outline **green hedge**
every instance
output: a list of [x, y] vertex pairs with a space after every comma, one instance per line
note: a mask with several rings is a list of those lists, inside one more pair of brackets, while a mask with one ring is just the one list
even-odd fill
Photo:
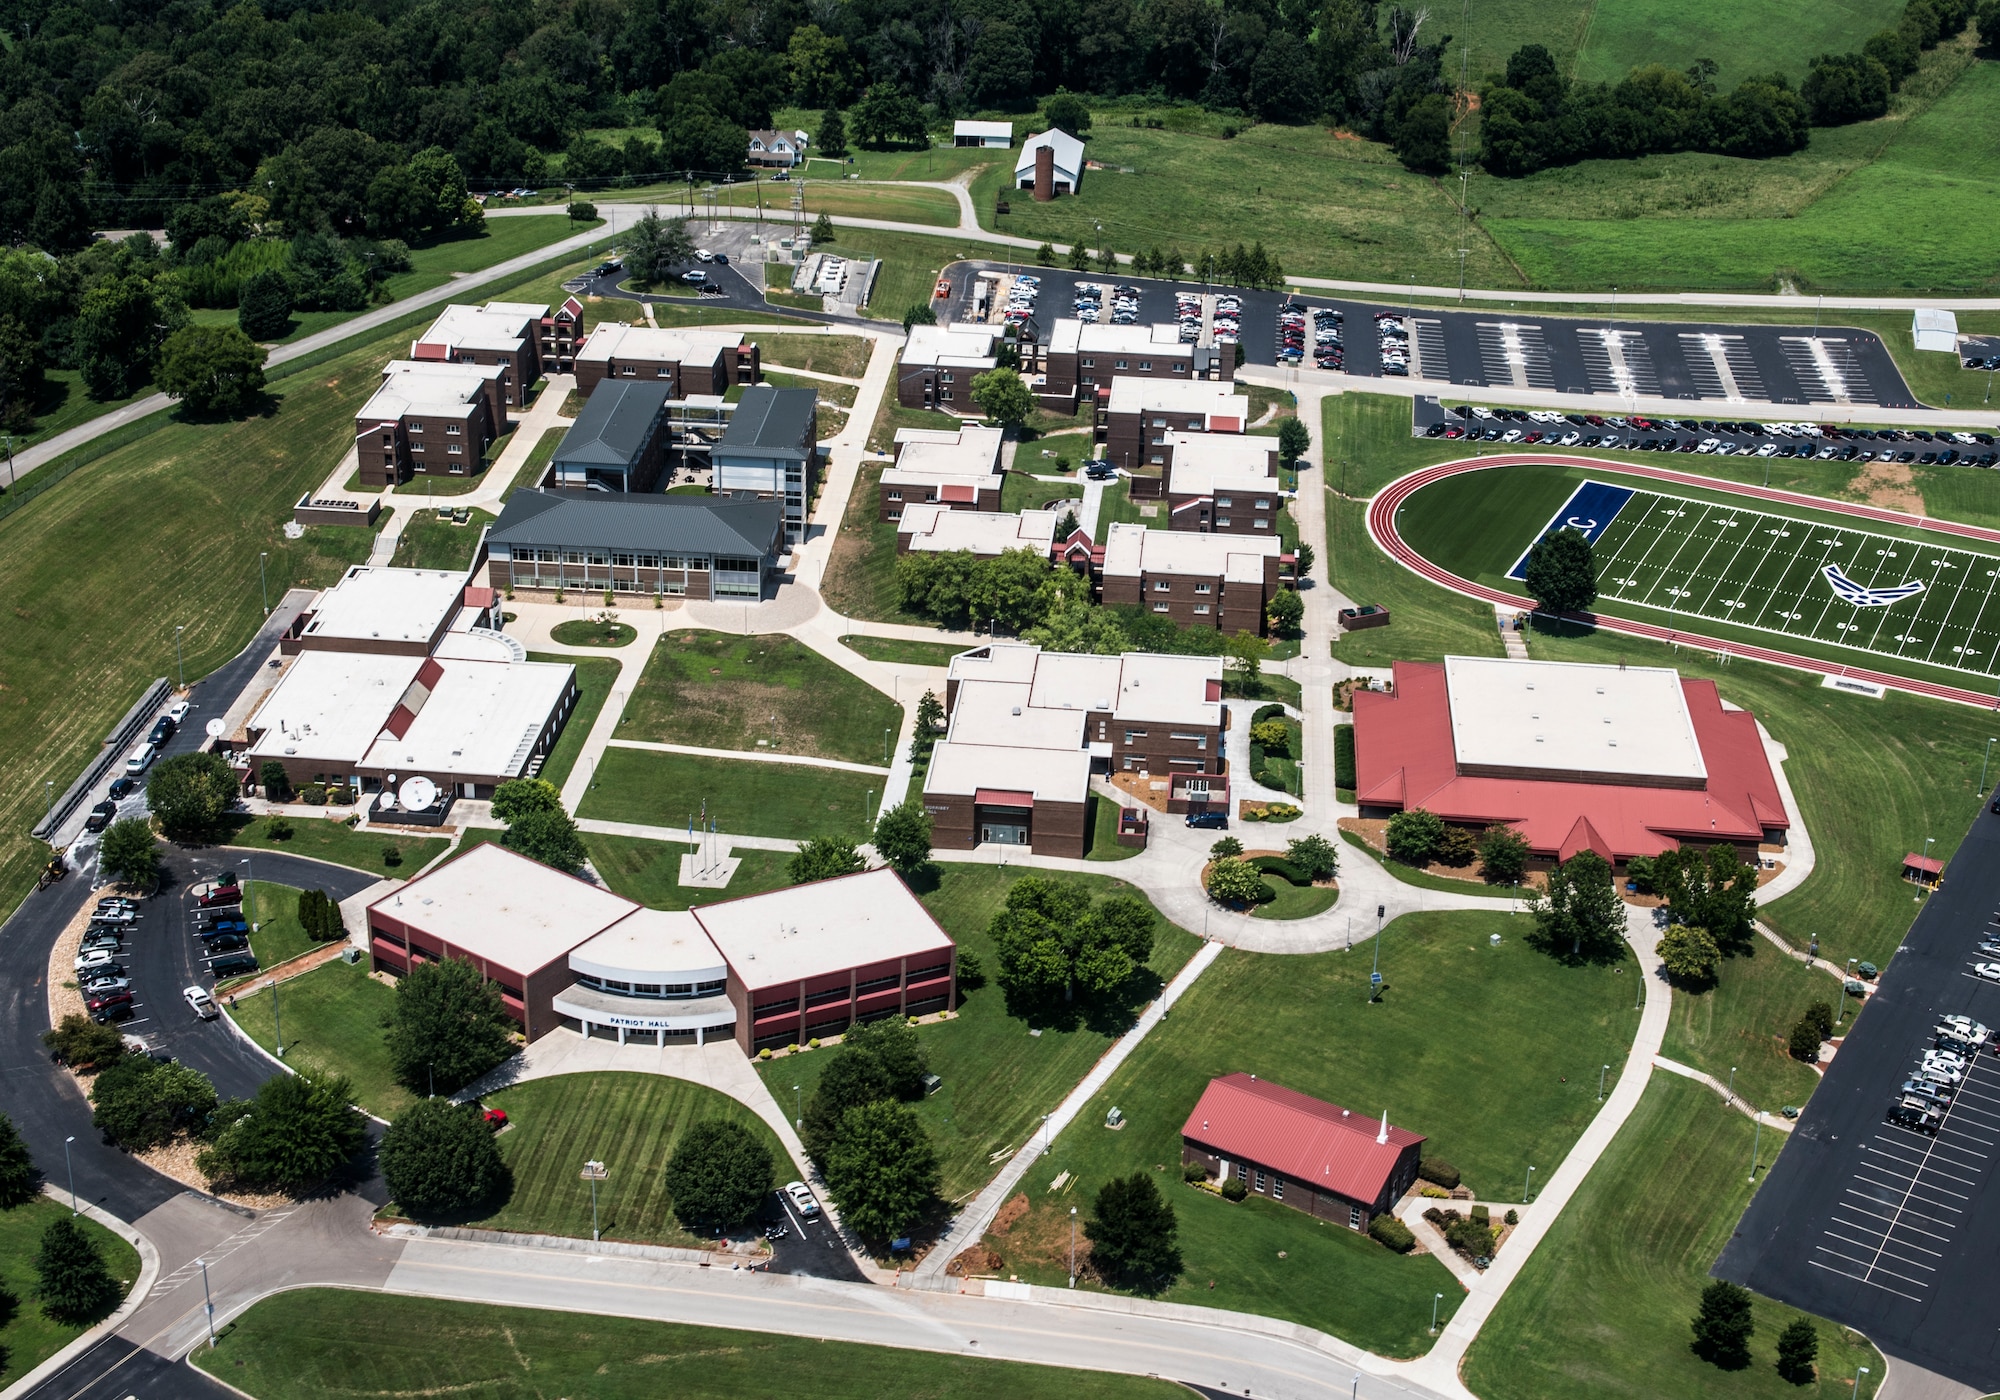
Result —
[[1340, 724], [1335, 726], [1334, 757], [1337, 787], [1349, 789], [1356, 787], [1356, 765], [1354, 731], [1352, 724]]
[[1312, 882], [1308, 876], [1283, 856], [1259, 856], [1251, 859], [1251, 864], [1264, 873], [1274, 875], [1300, 887], [1310, 886]]

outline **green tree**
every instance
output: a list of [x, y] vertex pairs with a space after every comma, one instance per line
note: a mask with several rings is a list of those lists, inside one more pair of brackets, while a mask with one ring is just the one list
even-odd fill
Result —
[[1801, 85], [1799, 95], [1805, 103], [1815, 126], [1836, 126], [1881, 117], [1887, 112], [1893, 84], [1889, 70], [1881, 61], [1864, 53], [1822, 54], [1811, 60], [1810, 70]]
[[1241, 856], [1245, 848], [1240, 840], [1232, 836], [1226, 836], [1217, 840], [1211, 845], [1209, 854], [1212, 860], [1216, 860]]
[[657, 284], [668, 282], [673, 276], [673, 268], [691, 260], [694, 255], [694, 244], [685, 219], [662, 219], [656, 209], [649, 208], [626, 233], [622, 241], [624, 263], [630, 275], [643, 282]]
[[1462, 868], [1471, 864], [1478, 852], [1478, 842], [1470, 831], [1462, 827], [1447, 825], [1432, 858], [1437, 862], [1451, 868]]
[[1127, 1177], [1110, 1179], [1099, 1191], [1083, 1230], [1091, 1243], [1091, 1262], [1100, 1275], [1113, 1284], [1123, 1284], [1150, 1292], [1165, 1289], [1184, 1267], [1177, 1245], [1177, 1219], [1172, 1205], [1162, 1197], [1150, 1173], [1138, 1172]]
[[46, 1317], [64, 1326], [84, 1326], [107, 1316], [119, 1303], [123, 1291], [85, 1231], [73, 1218], [65, 1216], [56, 1218], [42, 1234], [35, 1262], [41, 1308]]
[[1240, 857], [1226, 857], [1211, 862], [1204, 886], [1210, 897], [1220, 903], [1234, 907], [1245, 907], [1262, 902], [1270, 896], [1261, 871]]
[[587, 201], [573, 201], [567, 204], [565, 212], [570, 222], [594, 222], [599, 215], [595, 204]]
[[143, 1150], [163, 1145], [182, 1133], [204, 1133], [220, 1102], [212, 1082], [197, 1070], [178, 1064], [162, 1064], [144, 1055], [125, 1055], [95, 1077], [90, 1093], [93, 1105], [92, 1123], [108, 1140], [130, 1150]]
[[1300, 594], [1289, 588], [1280, 588], [1272, 596], [1267, 606], [1267, 618], [1272, 630], [1282, 636], [1291, 637], [1299, 633], [1305, 610], [1305, 606]]
[[1070, 270], [1078, 272], [1087, 272], [1091, 267], [1089, 251], [1083, 240], [1080, 238], [1072, 243], [1066, 255], [1066, 265]]
[[842, 1038], [841, 1053], [871, 1056], [884, 1072], [890, 1096], [907, 1101], [921, 1100], [925, 1095], [923, 1081], [928, 1068], [923, 1042], [916, 1029], [900, 1017], [888, 1017], [853, 1026]]
[[1286, 857], [1289, 862], [1315, 881], [1331, 879], [1338, 871], [1338, 852], [1331, 842], [1321, 835], [1312, 834], [1290, 840], [1287, 845]]
[[1670, 977], [1684, 985], [1703, 986], [1711, 983], [1717, 978], [1721, 955], [1714, 939], [1706, 930], [1683, 924], [1673, 924], [1662, 936], [1658, 945], [1658, 953], [1663, 966]]
[[1809, 1017], [1801, 1017], [1791, 1029], [1788, 1035], [1788, 1050], [1793, 1057], [1807, 1064], [1815, 1063], [1819, 1055], [1823, 1038], [1817, 1025]]
[[1091, 113], [1086, 97], [1059, 88], [1055, 93], [1043, 99], [1041, 113], [1046, 127], [1059, 129], [1073, 136], [1081, 137], [1091, 129]]
[[1612, 959], [1619, 956], [1620, 941], [1625, 927], [1624, 908], [1613, 887], [1610, 864], [1595, 852], [1586, 848], [1550, 871], [1547, 888], [1533, 897], [1529, 906], [1537, 927], [1536, 937], [1548, 951], [1560, 952], [1566, 944], [1571, 959]]
[[880, 815], [875, 827], [873, 841], [877, 854], [907, 881], [931, 863], [933, 819], [925, 809], [922, 797], [910, 798]]
[[268, 799], [274, 801], [284, 801], [290, 796], [291, 788], [289, 776], [283, 764], [275, 760], [267, 759], [262, 762], [258, 771], [259, 781]]
[[531, 812], [511, 824], [500, 839], [504, 846], [556, 870], [574, 874], [582, 868], [588, 857], [579, 829], [573, 819], [564, 811]]
[[664, 1183], [677, 1217], [688, 1227], [730, 1229], [753, 1217], [774, 1185], [772, 1158], [763, 1142], [741, 1123], [723, 1119], [709, 1119], [694, 1123], [682, 1134], [665, 1169]]
[[901, 1235], [920, 1219], [936, 1197], [940, 1176], [939, 1157], [914, 1109], [885, 1099], [848, 1110], [823, 1167], [824, 1178], [847, 1227], [868, 1239], [885, 1240]]
[[413, 154], [405, 166], [418, 199], [417, 215], [424, 228], [439, 229], [460, 225], [476, 225], [483, 222], [483, 210], [470, 196], [465, 176], [456, 157], [436, 145]]
[[1301, 541], [1295, 548], [1295, 579], [1301, 581], [1310, 577], [1316, 557], [1313, 547], [1308, 543]]
[[563, 808], [559, 790], [546, 779], [528, 778], [502, 782], [495, 787], [491, 805], [492, 814], [502, 822], [510, 824], [527, 815], [545, 812], [561, 812]]
[[155, 765], [147, 785], [147, 799], [164, 835], [171, 840], [198, 840], [214, 834], [223, 815], [237, 799], [237, 778], [226, 759], [214, 752], [196, 752], [165, 759]]
[[162, 345], [155, 379], [158, 388], [197, 414], [237, 411], [254, 403], [265, 385], [263, 366], [267, 353], [239, 328], [225, 326], [188, 325], [173, 333]]
[[1225, 664], [1235, 675], [1239, 684], [1244, 690], [1253, 692], [1261, 689], [1261, 667], [1270, 650], [1268, 643], [1253, 632], [1243, 630], [1232, 634], [1224, 643]]
[[1399, 159], [1407, 169], [1421, 174], [1436, 175], [1445, 173], [1451, 168], [1450, 100], [1442, 93], [1430, 93], [1411, 103], [1394, 129], [1393, 147]]
[[103, 1070], [124, 1056], [123, 1036], [116, 1026], [98, 1024], [80, 1012], [70, 1012], [53, 1028], [42, 1035], [42, 1042], [60, 1063], [78, 1071]]
[[322, 890], [311, 888], [300, 891], [297, 903], [297, 919], [307, 936], [317, 942], [328, 942], [345, 936], [345, 929], [338, 903]]
[[1756, 869], [1739, 858], [1734, 847], [1720, 842], [1705, 849], [1685, 844], [1653, 858], [1651, 883], [1664, 898], [1674, 921], [1707, 928], [1719, 947], [1728, 952], [1749, 946], [1755, 939]]
[[395, 1078], [412, 1092], [452, 1094], [494, 1068], [511, 1054], [513, 1023], [506, 1013], [497, 987], [483, 978], [476, 967], [460, 959], [448, 958], [416, 964], [397, 984], [388, 1025], [387, 1046]]
[[1295, 415], [1279, 419], [1278, 445], [1281, 463], [1289, 468], [1311, 448], [1311, 433], [1304, 421]]
[[1386, 834], [1388, 856], [1401, 863], [1420, 868], [1429, 864], [1444, 840], [1446, 825], [1437, 815], [1423, 808], [1415, 808], [1397, 813], [1389, 819]]
[[822, 113], [820, 127], [815, 139], [816, 148], [823, 156], [839, 159], [847, 154], [847, 137], [845, 123], [840, 111], [830, 108]]
[[1506, 824], [1496, 824], [1488, 827], [1480, 839], [1478, 851], [1485, 881], [1496, 884], [1518, 884], [1525, 874], [1532, 848], [1526, 838]]
[[398, 1116], [382, 1135], [378, 1160], [390, 1196], [403, 1211], [418, 1219], [455, 1214], [505, 1199], [512, 1177], [499, 1152], [495, 1136], [478, 1105], [441, 1099], [421, 1099]]
[[1052, 245], [1045, 241], [1036, 250], [1036, 264], [1045, 267], [1054, 267], [1056, 254]]
[[864, 148], [885, 149], [894, 144], [920, 145], [929, 138], [922, 108], [917, 99], [893, 82], [879, 82], [870, 86], [847, 111], [853, 136]]
[[11, 1119], [0, 1113], [0, 1210], [9, 1210], [34, 1198], [37, 1194], [38, 1173], [27, 1149]]
[[1692, 1349], [1704, 1359], [1724, 1370], [1742, 1370], [1750, 1364], [1749, 1342], [1755, 1330], [1751, 1294], [1739, 1285], [1723, 1280], [1714, 1280], [1704, 1288], [1698, 1313], [1692, 1324]]
[[914, 325], [937, 325], [937, 315], [928, 304], [918, 303], [907, 308], [903, 315], [902, 324], [906, 334]]
[[1059, 992], [1063, 1002], [1073, 1001], [1080, 990], [1089, 999], [1103, 998], [1120, 990], [1152, 954], [1156, 917], [1150, 905], [1130, 896], [1114, 895], [1094, 904], [1086, 887], [1039, 876], [1026, 876], [1010, 887], [1003, 907], [993, 917], [987, 930], [1000, 955], [1000, 983], [1012, 995], [1028, 1000], [1053, 999]]
[[1815, 1378], [1818, 1349], [1817, 1331], [1808, 1317], [1796, 1317], [1780, 1334], [1777, 1343], [1776, 1369], [1783, 1379], [1796, 1385], [1808, 1384]]
[[997, 368], [973, 377], [971, 388], [972, 399], [989, 418], [1006, 427], [1019, 427], [1034, 410], [1033, 392], [1015, 369]]
[[317, 1184], [350, 1159], [366, 1140], [365, 1119], [351, 1107], [352, 1087], [344, 1077], [303, 1070], [296, 1074], [280, 1074], [262, 1083], [253, 1101], [233, 1106], [238, 1114], [216, 1137], [214, 1145], [200, 1154], [196, 1166], [207, 1178], [254, 1189], [300, 1190]]
[[1803, 1017], [1815, 1027], [1821, 1040], [1828, 1040], [1832, 1038], [1835, 1022], [1834, 1012], [1830, 1003], [1824, 1000], [1815, 1000], [1808, 1005]]
[[795, 885], [852, 874], [866, 869], [866, 862], [852, 843], [833, 837], [814, 837], [800, 845], [789, 860], [787, 868], [788, 879]]
[[293, 307], [290, 286], [282, 273], [274, 269], [265, 269], [246, 279], [239, 292], [238, 317], [239, 328], [254, 341], [265, 342], [278, 340], [289, 332]]
[[933, 747], [940, 737], [945, 716], [944, 709], [935, 692], [927, 689], [917, 703], [909, 757], [912, 764], [921, 764], [927, 760]]
[[837, 231], [828, 213], [822, 211], [817, 217], [810, 232], [810, 241], [815, 246], [829, 244], [837, 240]]
[[150, 888], [158, 878], [159, 856], [157, 843], [149, 821], [139, 818], [127, 818], [115, 822], [103, 833], [99, 849], [99, 869], [116, 883], [139, 888]]
[[857, 1107], [895, 1097], [895, 1086], [886, 1068], [877, 1056], [843, 1044], [832, 1053], [804, 1110], [800, 1134], [809, 1155], [823, 1167], [836, 1142], [847, 1114]]
[[1591, 546], [1582, 533], [1573, 529], [1565, 529], [1544, 535], [1530, 549], [1524, 575], [1526, 587], [1541, 611], [1559, 615], [1589, 608], [1597, 597], [1596, 564]]
[[188, 322], [189, 312], [176, 295], [134, 273], [105, 277], [82, 295], [71, 336], [72, 351], [88, 394], [99, 400], [120, 398], [136, 391], [149, 375], [160, 344], [170, 334]]

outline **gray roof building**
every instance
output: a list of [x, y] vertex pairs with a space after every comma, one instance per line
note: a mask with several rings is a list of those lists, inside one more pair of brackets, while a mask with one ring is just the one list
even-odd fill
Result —
[[602, 385], [587, 401], [551, 457], [552, 485], [579, 488], [593, 481], [617, 491], [642, 492], [651, 489], [658, 475], [670, 388], [668, 383], [612, 380]]
[[787, 537], [794, 543], [804, 537], [807, 507], [813, 496], [818, 466], [817, 391], [757, 384], [746, 389], [729, 422], [728, 428], [711, 453], [715, 489], [720, 492], [750, 492], [782, 502]]
[[730, 450], [752, 452], [759, 456], [781, 453], [802, 458], [815, 449], [816, 390], [784, 388], [761, 384], [747, 388], [719, 445]]
[[616, 553], [764, 559], [773, 562], [782, 547], [782, 505], [777, 501], [746, 498], [640, 494], [628, 496], [585, 495], [526, 488], [515, 491], [488, 535], [489, 550], [497, 557], [510, 557], [519, 547]]

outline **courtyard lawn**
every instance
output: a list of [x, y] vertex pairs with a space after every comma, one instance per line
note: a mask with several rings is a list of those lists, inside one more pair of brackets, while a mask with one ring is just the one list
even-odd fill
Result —
[[[826, 606], [843, 615], [878, 621], [922, 624], [922, 618], [901, 611], [895, 577], [897, 523], [879, 520], [879, 480], [886, 463], [863, 463], [833, 547], [820, 591]], [[942, 427], [941, 415], [885, 408], [883, 414], [900, 413], [925, 419], [925, 426]]]
[[[294, 834], [282, 840], [271, 838], [268, 818], [231, 818], [225, 844], [313, 858], [393, 878], [411, 878], [450, 845], [446, 838], [420, 837], [401, 832], [365, 831], [349, 827], [344, 823], [352, 808], [329, 807], [330, 818], [322, 819], [288, 818]], [[384, 854], [392, 846], [398, 854], [398, 862], [391, 864]]]
[[1076, 509], [1080, 515], [1084, 487], [1082, 483], [1074, 480], [1050, 480], [1013, 470], [1003, 477], [1000, 509], [1002, 513], [1015, 514], [1027, 509]]
[[1271, 899], [1252, 907], [1251, 917], [1275, 920], [1292, 920], [1320, 914], [1334, 907], [1338, 899], [1337, 887], [1316, 885], [1298, 886], [1275, 875], [1267, 875], [1263, 882], [1271, 894]]
[[1141, 853], [1142, 847], [1120, 845], [1117, 840], [1122, 808], [1120, 803], [1112, 800], [1097, 792], [1088, 794], [1091, 813], [1091, 838], [1085, 859], [1103, 862], [1112, 862], [1128, 859]]
[[273, 990], [263, 979], [251, 978], [218, 998], [239, 1027], [266, 1050], [275, 1052], [280, 1022], [284, 1033], [285, 1061], [295, 1069], [313, 1067], [345, 1075], [352, 1083], [356, 1104], [375, 1116], [391, 1120], [416, 1098], [394, 1079], [386, 1043], [386, 1024], [393, 1005], [394, 990], [371, 977], [365, 965], [335, 961], [276, 985], [276, 1016], [273, 1010]]
[[590, 785], [577, 816], [679, 829], [697, 820], [703, 807], [720, 832], [804, 841], [815, 836], [833, 836], [859, 843], [867, 839], [883, 789], [882, 778], [838, 770], [751, 760], [724, 759], [613, 747], [590, 776]]
[[1116, 523], [1139, 523], [1153, 529], [1166, 529], [1171, 523], [1163, 501], [1135, 501], [1130, 497], [1127, 479], [1122, 477], [1106, 487], [1102, 497], [1095, 538], [1098, 544], [1106, 543], [1110, 526]]
[[1402, 883], [1426, 890], [1489, 897], [1502, 900], [1523, 899], [1525, 892], [1518, 887], [1489, 885], [1480, 880], [1464, 880], [1441, 876], [1394, 861], [1377, 851], [1354, 832], [1343, 830], [1338, 834], [1344, 843], [1366, 853], [1389, 874]]
[[[969, 1198], [992, 1177], [1006, 1156], [1017, 1150], [1127, 1026], [1137, 1007], [1118, 1010], [1092, 1023], [1071, 1026], [1010, 1014], [1004, 993], [994, 981], [999, 958], [986, 932], [1009, 887], [1024, 874], [1019, 869], [953, 864], [937, 867], [937, 885], [919, 896], [960, 948], [980, 958], [988, 984], [962, 997], [958, 1016], [919, 1028], [930, 1069], [943, 1079], [942, 1087], [917, 1106], [943, 1162], [941, 1195], [954, 1202]], [[767, 1087], [787, 1109], [810, 1098], [829, 1055], [819, 1050], [759, 1063]], [[1191, 958], [1199, 940], [1162, 919], [1157, 922], [1154, 951], [1138, 994], [1146, 1002]], [[1144, 896], [1134, 887], [1108, 876], [1060, 874], [1053, 878], [1084, 884], [1099, 898], [1112, 893]]]
[[456, 523], [440, 511], [428, 509], [415, 510], [398, 540], [391, 562], [392, 567], [422, 568], [460, 572], [468, 567], [482, 533], [498, 516], [484, 509], [472, 508], [466, 523]]
[[563, 730], [538, 776], [561, 788], [566, 781], [586, 739], [622, 669], [621, 661], [610, 658], [579, 657], [565, 654], [530, 653], [530, 661], [567, 663], [575, 666], [575, 678], [580, 694]]
[[596, 1187], [599, 1228], [605, 1239], [651, 1244], [699, 1245], [704, 1237], [688, 1233], [674, 1217], [664, 1183], [664, 1167], [686, 1128], [701, 1120], [722, 1119], [744, 1125], [771, 1154], [775, 1185], [796, 1176], [797, 1169], [771, 1129], [747, 1106], [707, 1086], [654, 1074], [603, 1072], [534, 1079], [484, 1097], [485, 1105], [506, 1110], [510, 1125], [498, 1140], [502, 1155], [513, 1174], [513, 1190], [505, 1206], [477, 1222], [483, 1228], [588, 1238], [592, 1229], [591, 1191], [578, 1175], [583, 1159], [604, 1161], [610, 1175]]
[[744, 848], [734, 854], [742, 862], [727, 888], [682, 887], [678, 880], [680, 858], [694, 849], [690, 845], [586, 832], [583, 839], [593, 868], [612, 891], [656, 909], [677, 910], [759, 894], [788, 886], [787, 868], [790, 857], [788, 853]]
[[771, 1334], [335, 1289], [307, 1289], [268, 1296], [231, 1323], [214, 1350], [197, 1350], [193, 1363], [259, 1400], [356, 1400], [357, 1396], [477, 1394], [496, 1400], [537, 1400], [550, 1395], [589, 1395], [595, 1400], [655, 1400], [665, 1384], [685, 1400], [761, 1400], [772, 1395], [811, 1395], [817, 1400], [925, 1400], [946, 1393], [958, 1400], [1173, 1400], [1187, 1392], [1165, 1381]]
[[[1803, 1106], [1820, 1081], [1814, 1070], [1789, 1055], [1786, 1037], [1812, 1000], [1823, 1000], [1840, 1012], [1842, 1000], [1839, 981], [1757, 938], [1743, 955], [1723, 960], [1716, 986], [1698, 993], [1677, 988], [1673, 993], [1673, 1014], [1661, 1052], [1668, 1058], [1699, 1068], [1727, 1085], [1733, 1068], [1735, 1091], [1750, 1107], [1774, 1113], [1785, 1105]], [[1855, 1003], [1847, 1002], [1847, 1019], [1837, 1035], [1850, 1026]]]
[[870, 337], [856, 335], [760, 334], [755, 337], [760, 349], [762, 363], [774, 369], [792, 369], [857, 379], [864, 375], [875, 343]]
[[750, 636], [676, 629], [663, 632], [650, 654], [619, 722], [618, 738], [710, 748], [776, 751], [886, 767], [884, 731], [891, 745], [901, 722], [901, 708], [888, 696], [791, 637], [781, 634]]
[[[55, 1323], [44, 1315], [36, 1300], [38, 1278], [34, 1265], [42, 1234], [57, 1220], [70, 1217], [69, 1204], [40, 1196], [0, 1213], [0, 1286], [20, 1304], [0, 1317], [0, 1386], [11, 1386], [88, 1329]], [[76, 1221], [107, 1263], [122, 1292], [130, 1290], [140, 1274], [139, 1254], [123, 1238], [84, 1216]]]
[[970, 648], [974, 643], [932, 642], [852, 634], [842, 637], [842, 644], [864, 657], [883, 663], [933, 667], [948, 667], [953, 657]]
[[252, 923], [251, 950], [262, 967], [267, 968], [307, 952], [317, 945], [307, 935], [297, 919], [297, 902], [302, 891], [296, 887], [254, 880], [248, 882], [243, 907], [245, 920]]
[[[1633, 1115], [1576, 1193], [1493, 1314], [1461, 1365], [1465, 1384], [1487, 1400], [1643, 1400], [1664, 1395], [1699, 1400], [1778, 1400], [1782, 1397], [1849, 1397], [1857, 1365], [1871, 1369], [1864, 1396], [1873, 1396], [1884, 1371], [1875, 1350], [1832, 1323], [1819, 1323], [1818, 1381], [1802, 1387], [1785, 1382], [1774, 1369], [1776, 1339], [1798, 1312], [1759, 1296], [1749, 1369], [1722, 1372], [1691, 1353], [1689, 1327], [1710, 1269], [1754, 1191], [1747, 1181], [1754, 1125], [1705, 1086], [1657, 1071]], [[1767, 1159], [1775, 1148], [1767, 1131], [1763, 1149]]]

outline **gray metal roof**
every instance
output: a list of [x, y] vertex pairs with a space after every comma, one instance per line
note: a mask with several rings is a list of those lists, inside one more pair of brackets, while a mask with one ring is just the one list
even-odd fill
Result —
[[671, 386], [668, 382], [627, 382], [608, 379], [598, 385], [556, 449], [552, 462], [619, 467], [629, 467], [638, 460], [648, 442], [649, 430], [669, 397]]
[[609, 550], [739, 556], [773, 555], [782, 551], [782, 503], [736, 495], [728, 498], [686, 495], [582, 493], [523, 488], [513, 492], [489, 536], [490, 543], [558, 548], [599, 548]]
[[818, 391], [810, 389], [780, 388], [761, 384], [748, 387], [734, 412], [719, 446], [726, 450], [760, 450], [804, 454], [814, 451], [814, 418]]

